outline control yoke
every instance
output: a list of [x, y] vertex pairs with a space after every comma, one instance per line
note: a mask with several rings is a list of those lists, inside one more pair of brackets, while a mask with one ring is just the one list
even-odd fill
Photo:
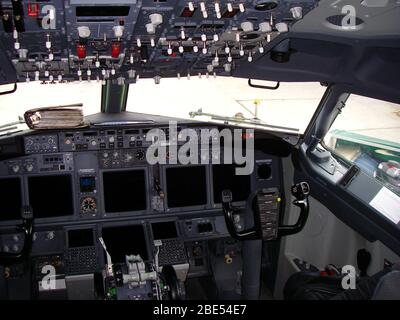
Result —
[[[274, 240], [280, 237], [294, 234], [299, 232], [303, 229], [308, 218], [309, 210], [309, 206], [308, 197], [310, 189], [308, 183], [304, 182], [300, 182], [291, 187], [291, 193], [296, 198], [292, 203], [300, 208], [300, 214], [296, 223], [292, 225], [280, 225], [279, 210], [280, 197], [276, 192], [272, 192], [271, 189], [261, 189], [252, 194], [248, 199], [245, 209], [232, 206], [233, 197], [231, 190], [222, 190], [222, 206], [228, 231], [232, 237], [238, 240], [254, 240], [259, 239], [270, 240]], [[253, 222], [253, 227], [243, 230], [238, 230], [237, 216], [248, 213], [252, 210]]]
[[24, 243], [22, 249], [18, 252], [0, 252], [0, 265], [10, 265], [22, 262], [27, 259], [28, 259], [30, 252], [32, 244], [33, 228], [33, 212], [31, 206], [23, 206], [21, 212], [22, 223], [16, 227], [16, 232], [22, 233], [24, 238], [23, 243]]

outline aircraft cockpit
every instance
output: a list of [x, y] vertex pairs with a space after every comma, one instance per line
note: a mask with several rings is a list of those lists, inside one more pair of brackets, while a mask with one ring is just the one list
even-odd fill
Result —
[[229, 300], [400, 300], [400, 80], [399, 2], [394, 0], [333, 1], [323, 0], [108, 0], [0, 0], [0, 300]]

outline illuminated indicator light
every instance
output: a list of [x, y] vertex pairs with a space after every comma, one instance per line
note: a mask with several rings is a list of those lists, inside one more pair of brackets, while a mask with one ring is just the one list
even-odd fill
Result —
[[154, 38], [151, 38], [150, 41], [151, 47], [155, 47], [155, 42]]
[[218, 34], [214, 34], [213, 37], [213, 39], [216, 43], [219, 39], [219, 38]]
[[101, 73], [104, 77], [106, 74], [106, 70], [104, 69], [102, 69]]
[[39, 4], [37, 3], [28, 3], [28, 16], [31, 17], [38, 17], [39, 13]]
[[39, 71], [35, 71], [35, 81], [38, 81], [39, 79], [40, 74]]
[[203, 11], [202, 14], [203, 12], [203, 18], [206, 19], [208, 18], [208, 14], [207, 11]]
[[185, 37], [185, 32], [183, 28], [181, 30], [181, 39], [184, 40], [186, 36]]
[[82, 71], [79, 69], [78, 68], [77, 74], [80, 78], [82, 74]]
[[89, 68], [87, 71], [87, 76], [91, 76], [91, 70]]
[[138, 38], [136, 42], [137, 42], [137, 46], [140, 47], [141, 47], [141, 40]]
[[252, 59], [252, 54], [250, 51], [248, 57], [248, 62], [252, 62], [253, 58]]
[[97, 60], [95, 62], [95, 67], [98, 68], [100, 67], [100, 62], [101, 61]]
[[231, 55], [229, 52], [228, 59], [227, 58], [228, 62], [232, 62], [232, 60], [233, 60]]
[[116, 71], [115, 72], [114, 66], [111, 70], [111, 75], [115, 75]]
[[54, 78], [53, 75], [49, 75], [49, 81], [52, 82], [53, 82]]
[[199, 48], [197, 47], [199, 46], [195, 45], [193, 47], [193, 52], [197, 53]]
[[62, 80], [62, 75], [60, 75], [62, 74], [58, 75], [58, 81], [61, 82]]
[[120, 48], [121, 46], [119, 42], [113, 42], [111, 46], [111, 54], [112, 58], [118, 58], [120, 53]]
[[242, 13], [245, 12], [245, 8], [243, 3], [240, 3], [239, 6], [240, 13], [241, 11]]
[[269, 34], [267, 34], [267, 42], [269, 43], [271, 40], [271, 35]]
[[228, 12], [233, 12], [233, 7], [231, 3], [227, 3], [227, 6]]
[[217, 12], [216, 15], [217, 18], [220, 19], [221, 19], [222, 16], [220, 12]]
[[217, 2], [214, 4], [215, 10], [216, 13], [220, 12], [220, 6], [218, 2]]
[[205, 3], [204, 2], [200, 2], [200, 7], [201, 11], [204, 11], [202, 12], [206, 11]]
[[14, 48], [17, 50], [21, 49], [20, 48], [20, 44], [17, 40], [14, 44]]
[[18, 32], [15, 28], [13, 31], [13, 37], [15, 40], [18, 39]]
[[84, 59], [86, 56], [86, 46], [82, 44], [77, 44], [76, 47], [77, 55], [79, 59]]
[[180, 53], [183, 53], [184, 52], [184, 48], [181, 44], [178, 49]]
[[282, 200], [279, 196], [276, 200], [278, 203], [282, 201]]
[[204, 43], [207, 39], [207, 36], [204, 34], [201, 35], [201, 39]]

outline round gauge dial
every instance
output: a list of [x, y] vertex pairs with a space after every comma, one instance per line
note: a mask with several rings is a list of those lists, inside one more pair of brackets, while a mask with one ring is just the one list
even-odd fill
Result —
[[97, 207], [95, 198], [90, 197], [86, 197], [81, 200], [81, 212], [84, 213], [91, 213], [96, 212]]

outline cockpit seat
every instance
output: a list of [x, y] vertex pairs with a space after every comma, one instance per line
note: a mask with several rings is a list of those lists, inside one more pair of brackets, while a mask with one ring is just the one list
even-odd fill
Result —
[[284, 289], [284, 298], [288, 300], [380, 300], [400, 300], [400, 264], [395, 264], [384, 269], [372, 276], [363, 277], [356, 279], [356, 289], [346, 289], [342, 288], [342, 282], [343, 276], [339, 274], [329, 275], [321, 275], [321, 272], [314, 272], [304, 271], [293, 274], [286, 283]]

